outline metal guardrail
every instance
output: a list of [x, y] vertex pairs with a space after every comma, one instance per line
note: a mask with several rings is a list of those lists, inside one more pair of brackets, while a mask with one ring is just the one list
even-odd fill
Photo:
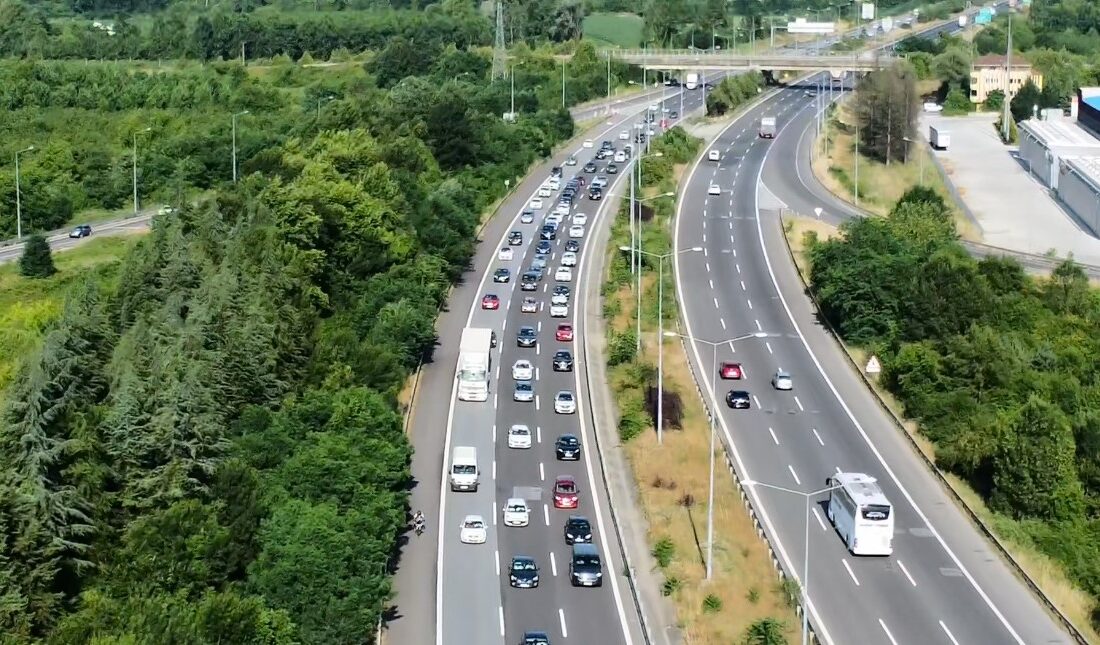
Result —
[[831, 52], [827, 51], [816, 54], [807, 54], [795, 52], [790, 54], [780, 53], [742, 54], [720, 50], [686, 49], [607, 49], [599, 51], [601, 55], [605, 56], [609, 53], [614, 57], [625, 58], [629, 57], [642, 59], [655, 57], [680, 56], [700, 58], [762, 59], [767, 58], [799, 60], [803, 59], [807, 60], [828, 59], [841, 61], [864, 58], [894, 58], [894, 56], [870, 50], [859, 52]]
[[620, 52], [613, 55], [625, 62], [650, 68], [668, 67], [677, 69], [695, 67], [720, 68], [797, 69], [817, 70], [822, 69], [850, 69], [860, 71], [872, 71], [891, 64], [898, 58], [880, 52], [810, 55], [763, 54], [759, 55], [675, 50], [671, 51], [653, 52], [648, 50], [644, 53], [637, 51], [632, 53]]

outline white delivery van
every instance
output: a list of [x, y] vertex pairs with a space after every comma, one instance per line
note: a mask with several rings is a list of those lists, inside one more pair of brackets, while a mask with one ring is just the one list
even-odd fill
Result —
[[479, 473], [476, 448], [465, 446], [456, 446], [453, 450], [453, 455], [450, 470], [450, 485], [452, 491], [465, 491], [476, 492], [479, 484]]

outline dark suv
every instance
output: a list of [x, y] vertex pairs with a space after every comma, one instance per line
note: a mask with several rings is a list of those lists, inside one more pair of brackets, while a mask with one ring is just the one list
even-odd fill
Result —
[[573, 551], [570, 566], [570, 580], [573, 586], [584, 586], [597, 587], [602, 586], [602, 562], [598, 551], [594, 545], [589, 543], [573, 544]]
[[569, 372], [573, 370], [574, 361], [570, 352], [566, 350], [558, 350], [553, 357], [553, 367], [554, 371]]
[[582, 543], [592, 543], [592, 530], [590, 522], [587, 518], [580, 516], [570, 516], [564, 526], [563, 533], [566, 544], [570, 545]]
[[559, 436], [555, 443], [555, 448], [556, 458], [563, 461], [570, 460], [576, 461], [580, 459], [581, 453], [581, 444], [578, 438], [572, 434], [564, 434]]

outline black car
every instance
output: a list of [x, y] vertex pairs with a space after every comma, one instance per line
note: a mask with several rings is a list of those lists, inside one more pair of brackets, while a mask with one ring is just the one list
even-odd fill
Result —
[[735, 409], [746, 409], [750, 408], [750, 396], [747, 391], [737, 390], [730, 390], [726, 396], [726, 402], [729, 407]]
[[530, 326], [522, 326], [517, 333], [517, 347], [534, 347], [537, 342], [537, 332], [535, 328]]
[[614, 151], [614, 145], [612, 141], [608, 140], [602, 140], [600, 150], [609, 151]]
[[494, 283], [506, 283], [510, 282], [511, 276], [511, 272], [506, 268], [499, 268], [494, 272], [493, 279]]
[[609, 151], [601, 149], [596, 152], [594, 156], [594, 160], [603, 160], [607, 158], [611, 154]]
[[559, 201], [567, 205], [572, 205], [573, 199], [575, 195], [574, 191], [563, 195], [562, 195]]
[[593, 162], [587, 162], [583, 168], [584, 173], [595, 173], [597, 170], [597, 165]]
[[525, 631], [523, 637], [523, 639], [519, 645], [550, 645], [550, 641], [548, 636], [545, 632], [533, 631]]
[[554, 371], [559, 371], [568, 372], [573, 370], [574, 361], [570, 352], [566, 350], [558, 350], [553, 357], [553, 367]]
[[565, 251], [579, 252], [580, 248], [580, 241], [575, 239], [570, 239], [566, 241]]
[[671, 119], [675, 119], [679, 118], [679, 114], [677, 110], [672, 110], [669, 115]]
[[544, 225], [540, 230], [540, 240], [556, 240], [556, 228], [551, 225]]
[[539, 569], [537, 563], [533, 558], [526, 556], [514, 556], [509, 567], [509, 574], [510, 586], [517, 588], [536, 588], [539, 584]]
[[575, 461], [580, 459], [581, 453], [581, 444], [578, 438], [572, 434], [563, 434], [557, 438], [555, 445], [556, 459], [566, 461], [570, 460]]
[[538, 287], [538, 283], [541, 278], [541, 274], [534, 271], [526, 271], [521, 277], [521, 291], [536, 291]]
[[91, 235], [92, 231], [91, 227], [88, 225], [78, 225], [69, 233], [68, 238], [81, 238], [86, 237]]
[[559, 165], [551, 168], [550, 176], [556, 178], [560, 178], [562, 175], [562, 169]]
[[565, 295], [567, 298], [571, 292], [569, 286], [562, 284], [558, 284], [554, 286], [552, 293], [554, 295]]
[[603, 195], [602, 189], [595, 187], [590, 187], [588, 193], [588, 198], [591, 200], [601, 200]]
[[551, 245], [549, 241], [545, 240], [540, 240], [536, 246], [536, 254], [549, 254], [551, 251]]
[[609, 174], [617, 174], [618, 168], [615, 163], [609, 163], [606, 168], [606, 172]]
[[592, 530], [591, 525], [588, 519], [582, 516], [570, 516], [564, 526], [563, 533], [566, 544], [571, 545], [577, 543], [592, 543]]
[[523, 237], [522, 232], [518, 231], [512, 231], [509, 235], [508, 240], [508, 244], [514, 246], [523, 244]]
[[635, 142], [639, 144], [644, 144], [646, 140], [646, 136], [644, 133], [640, 132], [635, 135]]

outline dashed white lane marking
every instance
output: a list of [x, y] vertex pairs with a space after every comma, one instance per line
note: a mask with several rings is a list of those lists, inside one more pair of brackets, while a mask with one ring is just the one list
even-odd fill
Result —
[[702, 235], [702, 241], [705, 245], [706, 241], [706, 235], [705, 231]]
[[705, 264], [706, 271], [710, 273], [711, 269], [708, 261]]
[[793, 468], [794, 467], [789, 464], [788, 463], [788, 468], [797, 485], [801, 485], [800, 479]]
[[498, 402], [498, 394], [494, 394], [493, 405], [494, 410], [498, 409], [499, 400]]
[[941, 628], [951, 641], [953, 645], [959, 645], [959, 643], [945, 624], [941, 619], [939, 622]]
[[747, 299], [746, 301], [749, 309], [753, 309], [753, 304], [752, 306], [751, 300]]
[[495, 458], [492, 462], [492, 472], [491, 477], [494, 481], [496, 478], [496, 473], [497, 469], [496, 466], [496, 462]]
[[730, 237], [730, 241], [731, 243], [735, 243], [735, 240], [733, 235], [731, 233]]
[[[731, 230], [733, 230], [733, 222], [731, 221], [729, 222], [728, 223], [728, 228]], [[732, 234], [731, 236], [731, 242], [732, 240]]]
[[821, 527], [822, 530], [828, 530], [825, 523], [820, 514], [817, 507], [815, 506], [811, 508], [811, 511]]
[[754, 320], [754, 321], [758, 330], [758, 331], [762, 331], [762, 327], [761, 324], [758, 319]]
[[540, 396], [536, 394], [535, 397], [535, 407], [536, 411], [540, 411]]
[[505, 631], [504, 614], [503, 607], [499, 605], [498, 609], [499, 613], [499, 618], [500, 634], [503, 638], [505, 635]]
[[794, 399], [795, 402], [800, 411], [804, 411], [804, 409], [803, 404], [802, 404], [797, 396], [795, 396]]
[[549, 513], [549, 508], [547, 504], [544, 504], [544, 519], [546, 526], [550, 526]]
[[757, 408], [760, 408], [760, 403], [758, 398], [754, 393], [753, 398], [754, 402]]
[[812, 432], [820, 445], [824, 447], [824, 443], [816, 428], [811, 428]]
[[887, 636], [892, 645], [898, 645], [897, 642], [887, 627], [884, 621], [880, 618], [878, 621], [881, 627]]
[[842, 563], [844, 567], [850, 576], [853, 581], [857, 586], [861, 586], [853, 571], [847, 561], [847, 560], [842, 558]]
[[709, 285], [711, 289], [714, 289], [713, 279], [708, 279]]
[[742, 279], [740, 282], [741, 287], [743, 291], [747, 291], [745, 283]]
[[774, 431], [770, 426], [768, 430], [771, 437], [776, 445], [780, 445], [777, 437]]
[[499, 551], [494, 551], [494, 555], [496, 575], [499, 577], [500, 575], [500, 562]]
[[735, 263], [735, 266], [737, 273], [741, 273], [741, 269], [739, 263]]
[[725, 330], [727, 329], [727, 326], [723, 318], [720, 317], [720, 323], [724, 331]]
[[707, 247], [703, 247], [704, 257], [708, 257], [709, 254], [708, 253]]
[[542, 443], [541, 426], [536, 426], [536, 440], [538, 443]]
[[911, 584], [916, 588], [917, 584], [905, 566], [902, 561], [898, 560], [897, 563], [900, 569], [904, 574]]
[[549, 554], [551, 566], [552, 575], [556, 577], [557, 575], [556, 559], [554, 553], [551, 551]]
[[492, 439], [493, 443], [496, 443], [497, 439], [497, 425], [494, 423], [492, 426]]
[[773, 351], [769, 341], [766, 341], [765, 344], [770, 354], [774, 352]]
[[733, 257], [737, 258], [737, 251], [734, 247], [734, 249], [732, 249], [732, 253]]
[[545, 482], [545, 478], [544, 463], [540, 461], [539, 466], [540, 480]]
[[563, 639], [568, 637], [568, 632], [566, 624], [565, 617], [563, 609], [559, 608], [558, 610], [560, 625]]
[[717, 309], [719, 308], [719, 304], [717, 298], [713, 298], [714, 305], [716, 308]]

